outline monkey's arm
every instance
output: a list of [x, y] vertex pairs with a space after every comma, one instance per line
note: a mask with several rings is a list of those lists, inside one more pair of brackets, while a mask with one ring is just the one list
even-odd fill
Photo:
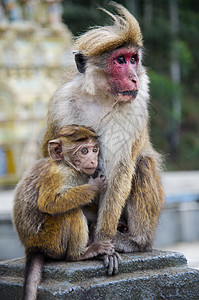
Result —
[[[111, 180], [108, 187], [106, 192], [100, 204], [97, 222], [97, 226], [94, 239], [95, 241], [110, 240], [113, 238], [116, 232], [118, 223], [122, 210], [125, 205], [125, 201], [129, 194], [131, 189], [131, 182], [132, 174], [135, 168], [133, 163], [127, 166], [122, 162], [120, 162], [115, 170], [115, 174], [112, 174]], [[113, 275], [118, 273], [118, 266], [121, 260], [119, 255], [116, 252], [111, 255], [106, 255], [103, 257], [104, 265], [107, 269], [107, 275]]]
[[121, 215], [122, 209], [125, 205], [126, 200], [130, 194], [131, 190], [132, 182], [132, 177], [134, 176], [137, 162], [138, 156], [144, 144], [143, 140], [138, 137], [132, 146], [132, 154], [131, 158], [128, 162], [124, 159], [119, 162], [112, 173], [110, 179], [108, 183], [107, 190], [104, 196], [100, 205], [98, 216], [96, 232], [95, 236], [95, 240], [112, 239], [115, 234], [117, 230], [117, 226]]
[[41, 191], [39, 192], [38, 203], [37, 205], [39, 210], [45, 213], [52, 214], [63, 213], [75, 208], [82, 206], [91, 202], [97, 194], [98, 192], [98, 187], [94, 184], [85, 184], [83, 185], [74, 187], [69, 189], [62, 193], [60, 192], [55, 193], [51, 193], [52, 191], [46, 193]]
[[133, 160], [128, 166], [122, 162], [118, 163], [118, 164], [114, 171], [108, 184], [107, 190], [104, 196], [100, 205], [98, 216], [96, 232], [95, 236], [95, 240], [112, 239], [116, 232], [119, 219], [126, 200], [130, 194], [131, 188], [132, 175], [135, 169], [135, 164]]
[[128, 198], [126, 206], [128, 231], [127, 234], [124, 234], [117, 232], [113, 240], [113, 242], [117, 251], [122, 252], [147, 251], [151, 249], [152, 245], [155, 235], [161, 210], [163, 206], [164, 200], [164, 194], [158, 172], [158, 169], [155, 160], [151, 157], [142, 157], [139, 161], [136, 168], [136, 172], [134, 177], [132, 181], [132, 192], [130, 197]]

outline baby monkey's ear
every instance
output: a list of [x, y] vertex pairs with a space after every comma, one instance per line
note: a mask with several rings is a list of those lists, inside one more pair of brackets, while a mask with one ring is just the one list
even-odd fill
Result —
[[86, 65], [87, 59], [81, 52], [77, 51], [73, 51], [73, 53], [75, 56], [75, 60], [76, 66], [78, 70], [80, 73], [84, 73], [86, 69]]
[[59, 161], [63, 160], [64, 158], [63, 152], [62, 149], [61, 140], [59, 139], [54, 139], [56, 140], [52, 140], [48, 142], [48, 150], [49, 154], [54, 160]]

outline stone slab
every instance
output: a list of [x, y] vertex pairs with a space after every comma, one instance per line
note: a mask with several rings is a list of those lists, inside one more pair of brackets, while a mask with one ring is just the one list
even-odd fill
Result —
[[[46, 300], [57, 299], [70, 299], [77, 300], [86, 299], [90, 300], [105, 299], [164, 299], [198, 299], [199, 291], [199, 273], [197, 270], [188, 268], [185, 256], [179, 253], [153, 250], [152, 252], [146, 253], [122, 254], [122, 262], [119, 268], [119, 274], [115, 276], [107, 276], [105, 268], [102, 266], [102, 262], [98, 260], [91, 260], [80, 262], [50, 262], [46, 263], [43, 274], [43, 279], [42, 283], [38, 289], [38, 299]], [[0, 299], [11, 300], [20, 299], [22, 290], [24, 263], [24, 258], [0, 262]]]

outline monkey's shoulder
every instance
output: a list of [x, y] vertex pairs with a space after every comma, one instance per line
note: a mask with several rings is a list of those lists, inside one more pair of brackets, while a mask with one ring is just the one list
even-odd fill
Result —
[[26, 194], [30, 191], [34, 190], [35, 187], [39, 176], [44, 168], [47, 166], [47, 160], [49, 159], [41, 159], [37, 161], [32, 165], [32, 166], [25, 171], [21, 179], [18, 183], [15, 189], [15, 198], [18, 198], [20, 194]]
[[79, 172], [72, 167], [65, 163], [56, 161], [51, 158], [47, 158], [49, 159], [44, 159], [41, 161], [42, 165], [38, 165], [39, 169], [39, 174], [36, 181], [36, 186], [39, 190], [39, 196], [44, 192], [43, 196], [49, 197], [48, 196], [48, 195], [52, 195], [52, 197], [69, 189], [79, 185], [86, 184], [88, 181], [88, 175]]
[[82, 173], [77, 171], [73, 168], [69, 166], [65, 165], [61, 165], [60, 168], [60, 169], [55, 170], [57, 171], [59, 170], [61, 175], [62, 185], [64, 189], [71, 188], [88, 183], [89, 177], [88, 175]]

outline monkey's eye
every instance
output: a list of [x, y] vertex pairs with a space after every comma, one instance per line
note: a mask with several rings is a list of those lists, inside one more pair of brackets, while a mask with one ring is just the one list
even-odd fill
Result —
[[87, 154], [88, 153], [88, 149], [86, 148], [82, 148], [81, 151], [82, 154]]
[[93, 152], [97, 153], [98, 152], [98, 148], [96, 147], [94, 147], [93, 150]]
[[132, 55], [130, 63], [131, 62], [133, 65], [136, 61], [136, 58], [133, 56]]
[[126, 61], [124, 55], [121, 55], [116, 58], [116, 59], [119, 64], [123, 64], [127, 62]]

